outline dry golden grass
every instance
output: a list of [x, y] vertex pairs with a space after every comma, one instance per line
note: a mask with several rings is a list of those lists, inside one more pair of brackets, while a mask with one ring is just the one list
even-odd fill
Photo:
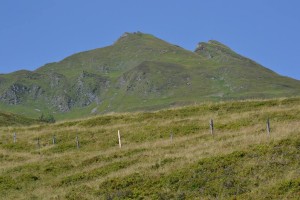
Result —
[[[45, 199], [62, 199], [69, 198], [73, 191], [79, 188], [89, 188], [87, 192], [83, 191], [79, 192], [86, 199], [105, 198], [95, 195], [100, 185], [115, 178], [128, 177], [136, 173], [143, 174], [148, 177], [166, 176], [196, 163], [200, 160], [217, 156], [226, 155], [236, 151], [246, 151], [254, 146], [272, 144], [287, 138], [299, 135], [300, 131], [300, 103], [293, 100], [291, 104], [287, 99], [264, 101], [248, 101], [231, 103], [207, 104], [152, 113], [116, 114], [74, 121], [66, 121], [51, 125], [43, 125], [27, 127], [8, 127], [0, 129], [0, 159], [1, 163], [0, 170], [0, 177], [9, 177], [10, 184], [0, 180], [0, 190], [3, 195], [4, 199], [28, 199], [32, 198]], [[300, 175], [294, 170], [289, 170], [282, 178], [287, 180]], [[210, 134], [208, 121], [211, 117], [215, 121], [215, 135]], [[269, 116], [271, 123], [271, 136], [266, 135], [266, 120]], [[122, 149], [118, 148], [117, 130], [121, 130], [122, 142]], [[75, 135], [79, 136], [81, 149], [76, 149]], [[269, 187], [276, 184], [278, 177], [274, 174], [274, 180], [270, 180]], [[17, 143], [13, 143], [13, 132], [17, 132]], [[52, 137], [55, 133], [57, 144], [52, 145]], [[40, 138], [41, 147], [37, 148], [37, 138]], [[244, 164], [250, 166], [257, 162], [252, 161]], [[171, 131], [173, 135], [173, 140], [169, 139]], [[255, 187], [252, 192], [261, 191]]]

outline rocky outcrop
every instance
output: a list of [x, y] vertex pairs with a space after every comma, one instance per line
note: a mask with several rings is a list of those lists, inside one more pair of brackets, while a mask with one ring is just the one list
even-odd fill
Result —
[[142, 63], [135, 68], [123, 74], [118, 80], [116, 88], [120, 88], [129, 94], [135, 94], [141, 97], [145, 98], [151, 96], [157, 96], [155, 97], [163, 96], [167, 96], [171, 95], [176, 88], [183, 87], [188, 87], [191, 83], [191, 78], [189, 74], [185, 72], [184, 67], [180, 65], [170, 63], [158, 62], [147, 61]]
[[27, 93], [28, 93], [30, 89], [26, 86], [18, 83], [16, 83], [12, 85], [0, 96], [0, 100], [3, 102], [7, 103], [11, 105], [15, 105], [19, 104], [22, 100], [22, 96]]
[[102, 76], [90, 73], [83, 71], [79, 76], [76, 81], [76, 82], [73, 87], [74, 93], [75, 91], [74, 101], [74, 103], [75, 101], [77, 106], [82, 107], [90, 105], [92, 102], [96, 102], [98, 105], [101, 101], [101, 95], [108, 89], [109, 85], [109, 80], [106, 78]]
[[84, 107], [89, 105], [94, 102], [99, 105], [102, 101], [102, 96], [108, 89], [110, 82], [106, 77], [84, 71], [74, 80], [68, 80], [64, 75], [57, 73], [50, 73], [46, 75], [42, 75], [35, 73], [24, 73], [19, 76], [18, 82], [12, 83], [9, 88], [3, 90], [2, 95], [0, 89], [0, 101], [12, 105], [16, 105], [21, 104], [27, 101], [38, 101], [43, 104], [49, 105], [56, 110], [60, 112], [68, 112], [74, 107]]
[[250, 62], [252, 64], [256, 64], [256, 63], [236, 53], [231, 49], [225, 45], [219, 42], [214, 40], [211, 40], [206, 43], [207, 42], [200, 42], [194, 52], [205, 57], [209, 59], [212, 59], [221, 63], [239, 62], [243, 62], [243, 64], [247, 64], [247, 66]]
[[63, 82], [64, 84], [65, 78], [63, 75], [56, 73], [52, 73], [50, 74], [49, 75], [50, 83], [49, 83], [51, 88], [54, 88], [52, 89], [62, 86]]
[[52, 98], [51, 101], [52, 106], [54, 106], [58, 111], [62, 112], [66, 112], [70, 111], [70, 110], [74, 103], [73, 103], [71, 98], [68, 95], [64, 94], [60, 94], [62, 95], [57, 95]]
[[42, 96], [44, 92], [44, 91], [40, 86], [36, 85], [32, 85], [28, 92], [33, 99], [35, 100], [41, 97], [42, 97]]
[[207, 44], [203, 42], [202, 42], [198, 44], [196, 48], [195, 52], [204, 56], [209, 59], [211, 59], [213, 56], [211, 52], [207, 49]]
[[27, 86], [23, 84], [17, 83], [13, 83], [15, 84], [11, 85], [9, 89], [8, 89], [0, 96], [0, 100], [11, 105], [16, 105], [21, 103], [27, 97], [31, 98], [31, 99], [35, 100], [43, 95], [44, 91], [40, 86], [36, 85]]

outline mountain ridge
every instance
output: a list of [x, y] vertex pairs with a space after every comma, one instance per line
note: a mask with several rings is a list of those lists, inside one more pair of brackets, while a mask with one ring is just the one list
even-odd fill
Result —
[[63, 117], [67, 113], [77, 112], [81, 116], [86, 116], [92, 114], [111, 112], [119, 112], [148, 109], [153, 110], [178, 104], [188, 104], [192, 102], [213, 101], [254, 98], [268, 98], [294, 96], [300, 93], [300, 81], [281, 76], [250, 59], [236, 53], [229, 47], [215, 40], [199, 43], [194, 52], [162, 40], [152, 35], [139, 32], [129, 33], [125, 32], [116, 42], [109, 46], [73, 54], [60, 61], [46, 64], [33, 71], [22, 70], [7, 74], [0, 74], [0, 108], [6, 110], [13, 107], [13, 112], [36, 116], [41, 114], [33, 111], [37, 109], [42, 112], [49, 113]]

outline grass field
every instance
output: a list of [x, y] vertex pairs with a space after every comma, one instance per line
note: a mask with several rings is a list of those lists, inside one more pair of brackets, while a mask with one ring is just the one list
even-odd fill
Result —
[[[208, 103], [175, 109], [155, 112], [143, 113], [112, 114], [74, 121], [67, 121], [49, 125], [47, 124], [19, 127], [0, 127], [0, 199], [300, 199], [300, 98], [287, 98], [289, 99], [258, 100], [215, 103]], [[214, 135], [210, 135], [209, 122], [210, 118], [214, 119]], [[269, 117], [271, 128], [270, 136], [266, 130], [266, 121]], [[119, 149], [117, 131], [121, 131], [122, 147]], [[76, 148], [76, 136], [78, 136], [80, 148]], [[51, 144], [54, 134], [56, 139], [56, 144]], [[13, 133], [16, 133], [16, 143], [13, 142]], [[38, 146], [38, 137], [40, 142]]]

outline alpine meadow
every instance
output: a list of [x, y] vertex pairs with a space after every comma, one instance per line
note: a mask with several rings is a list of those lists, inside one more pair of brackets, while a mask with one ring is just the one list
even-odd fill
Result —
[[22, 70], [7, 74], [0, 74], [0, 199], [167, 199], [300, 199], [300, 81], [280, 75], [250, 59], [235, 52], [229, 47], [215, 40], [195, 44], [195, 51], [189, 51], [177, 45], [171, 44], [152, 35], [139, 32], [130, 33], [126, 32], [110, 46], [74, 54], [58, 62], [49, 63], [33, 71]]
[[[219, 103], [211, 103], [155, 112], [116, 114], [104, 115], [86, 119], [30, 126], [1, 127], [0, 154], [1, 163], [0, 186], [1, 198], [6, 199], [255, 199], [299, 199], [300, 183], [300, 140], [299, 136], [300, 124], [300, 111], [299, 98], [290, 98], [286, 99], [239, 101]], [[211, 117], [214, 121], [214, 131], [212, 136], [209, 129], [209, 121]], [[122, 148], [118, 144], [117, 131], [120, 130]], [[266, 122], [269, 117], [271, 132], [267, 133]], [[16, 141], [13, 140], [16, 132]]]

